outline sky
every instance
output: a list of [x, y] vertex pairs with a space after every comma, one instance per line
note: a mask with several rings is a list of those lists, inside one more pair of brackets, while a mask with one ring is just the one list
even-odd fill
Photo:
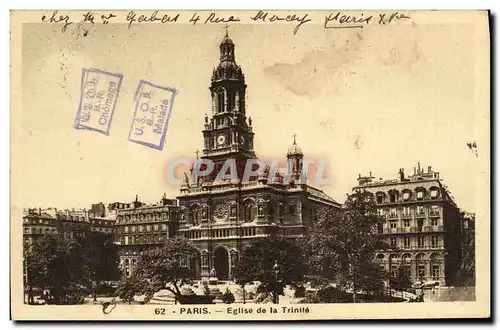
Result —
[[[467, 211], [476, 211], [477, 182], [486, 175], [484, 161], [489, 162], [489, 137], [485, 138], [485, 110], [477, 108], [478, 55], [474, 26], [465, 20], [425, 19], [415, 16], [409, 23], [390, 27], [373, 25], [362, 29], [324, 29], [321, 24], [304, 24], [294, 36], [292, 25], [232, 24], [227, 31], [235, 44], [236, 61], [247, 77], [247, 115], [252, 117], [255, 135], [254, 148], [258, 156], [284, 159], [294, 133], [306, 157], [326, 160], [331, 181], [328, 185], [317, 186], [341, 203], [356, 183], [357, 175], [372, 172], [376, 178], [395, 179], [400, 168], [411, 174], [418, 161], [424, 169], [429, 165], [440, 174], [460, 207]], [[154, 24], [144, 25], [111, 24], [93, 26], [86, 37], [79, 33], [74, 24], [63, 34], [59, 25], [32, 23], [22, 25], [22, 72], [21, 107], [13, 109], [13, 163], [14, 207], [88, 208], [92, 203], [117, 201], [130, 202], [138, 195], [140, 200], [149, 203], [157, 202], [164, 194], [172, 198], [179, 195], [179, 187], [166, 184], [163, 171], [169, 161], [178, 157], [194, 157], [196, 149], [203, 149], [202, 132], [205, 114], [211, 112], [210, 77], [219, 60], [219, 44], [225, 32], [221, 25]], [[133, 97], [140, 79], [178, 89], [163, 150], [159, 151], [127, 140], [134, 109]], [[82, 68], [98, 68], [124, 76], [109, 136], [73, 128], [79, 100]], [[477, 143], [477, 156], [466, 145], [473, 141]]]

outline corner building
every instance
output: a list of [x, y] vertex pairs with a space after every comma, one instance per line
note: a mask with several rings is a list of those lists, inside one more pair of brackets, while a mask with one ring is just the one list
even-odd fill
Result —
[[119, 247], [120, 266], [126, 276], [131, 275], [135, 267], [142, 252], [159, 247], [168, 239], [174, 237], [178, 227], [178, 211], [177, 200], [173, 199], [167, 199], [165, 195], [158, 203], [148, 205], [138, 201], [138, 195], [133, 203], [115, 203], [110, 205], [112, 209], [116, 210], [116, 243]]
[[366, 190], [374, 194], [378, 212], [384, 219], [383, 223], [378, 223], [378, 232], [384, 235], [386, 241], [392, 248], [388, 251], [381, 251], [376, 254], [376, 261], [394, 276], [401, 270], [405, 271], [414, 282], [439, 282], [441, 286], [453, 284], [459, 268], [461, 257], [462, 236], [461, 232], [462, 218], [460, 211], [446, 187], [440, 178], [439, 173], [432, 170], [430, 165], [426, 172], [418, 165], [411, 176], [405, 177], [404, 170], [400, 168], [398, 178], [390, 180], [377, 180], [371, 175], [358, 178], [358, 184], [354, 189]]
[[[340, 208], [340, 204], [320, 190], [300, 182], [303, 154], [295, 139], [286, 156], [289, 165], [288, 169], [291, 179], [287, 184], [282, 174], [276, 173], [274, 182], [268, 184], [269, 166], [257, 176], [252, 177], [246, 182], [241, 181], [248, 159], [257, 159], [254, 148], [254, 135], [251, 118], [246, 117], [246, 89], [245, 78], [241, 68], [235, 62], [235, 45], [226, 33], [220, 45], [220, 62], [213, 72], [210, 87], [212, 102], [211, 117], [205, 115], [205, 122], [203, 131], [204, 147], [201, 159], [211, 160], [215, 166], [212, 173], [200, 178], [195, 182], [191, 182], [187, 177], [178, 197], [180, 210], [179, 230], [178, 235], [191, 240], [199, 251], [199, 255], [193, 259], [184, 261], [195, 269], [198, 278], [206, 278], [215, 274], [219, 280], [232, 279], [232, 271], [245, 247], [255, 239], [272, 236], [281, 236], [293, 239], [303, 236], [315, 218], [316, 210], [321, 207]], [[221, 170], [239, 179], [216, 180], [217, 175]], [[223, 167], [228, 159], [234, 160], [237, 173], [231, 173], [231, 168]], [[193, 165], [192, 172], [197, 169]]]

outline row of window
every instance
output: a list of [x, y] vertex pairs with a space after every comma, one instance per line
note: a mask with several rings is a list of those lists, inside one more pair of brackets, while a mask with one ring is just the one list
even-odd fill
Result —
[[166, 235], [155, 234], [153, 235], [140, 235], [122, 236], [120, 237], [120, 241], [121, 245], [133, 244], [137, 244], [154, 243], [161, 242], [167, 239], [169, 237]]
[[156, 232], [161, 231], [163, 232], [168, 230], [168, 228], [167, 224], [163, 223], [161, 224], [146, 225], [130, 226], [118, 227], [118, 233], [134, 233], [139, 232], [137, 233], [148, 232]]
[[[57, 225], [57, 221], [53, 220], [41, 219], [34, 219], [24, 218], [24, 223], [27, 224], [29, 223], [34, 224], [42, 224], [55, 226]], [[97, 225], [104, 225], [111, 226], [113, 225], [113, 221], [100, 220], [92, 220], [91, 219], [90, 224]], [[84, 226], [88, 223], [86, 222], [82, 224], [78, 223], [77, 224], [71, 223], [67, 223], [61, 222], [63, 223], [59, 223], [64, 227], [65, 226]]]
[[25, 227], [24, 229], [24, 233], [27, 234], [38, 234], [49, 233], [53, 233], [57, 232], [57, 229], [55, 228], [33, 228]]
[[423, 188], [418, 188], [414, 191], [408, 190], [403, 190], [401, 193], [397, 191], [393, 190], [388, 192], [388, 194], [382, 192], [378, 192], [375, 194], [377, 203], [386, 203], [388, 202], [393, 203], [403, 201], [409, 201], [413, 199], [420, 200], [428, 197], [433, 198], [439, 198], [439, 187], [431, 187], [428, 191]]
[[426, 247], [437, 248], [442, 246], [442, 241], [440, 236], [436, 235], [432, 235], [430, 238], [426, 236], [410, 237], [412, 236], [398, 237], [390, 237], [388, 241], [389, 244], [394, 247], [398, 247], [400, 245], [397, 243], [402, 243], [402, 247], [409, 248], [414, 246], [423, 248]]
[[[229, 237], [237, 235], [237, 231], [234, 229], [215, 229], [211, 230], [212, 235], [209, 238], [220, 238]], [[239, 236], [255, 236], [258, 234], [256, 228], [239, 228]], [[198, 239], [207, 236], [203, 236], [203, 232], [199, 230], [194, 231], [186, 231], [184, 235], [189, 239]]]
[[[395, 277], [397, 276], [399, 271], [405, 272], [409, 277], [415, 277], [419, 279], [425, 279], [429, 276], [427, 276], [426, 267], [425, 265], [420, 264], [415, 267], [417, 268], [416, 269], [415, 276], [413, 276], [412, 271], [412, 267], [408, 266], [403, 266], [399, 267], [396, 265], [391, 266], [391, 274], [394, 278]], [[442, 267], [438, 264], [435, 264], [431, 265], [431, 274], [432, 279], [437, 281], [440, 280], [441, 273], [440, 268]]]
[[414, 213], [416, 217], [420, 215], [424, 217], [427, 213], [429, 216], [440, 216], [440, 207], [437, 205], [433, 205], [429, 207], [424, 206], [420, 205], [421, 206], [413, 207], [409, 206], [405, 206], [398, 208], [394, 207], [389, 209], [390, 208], [381, 208], [377, 209], [378, 214], [381, 216], [394, 217], [398, 217], [399, 214], [402, 217], [411, 217]]
[[113, 232], [113, 228], [108, 228], [96, 227], [92, 227], [91, 230], [93, 232], [107, 232], [111, 233]]
[[29, 223], [31, 222], [33, 224], [49, 224], [49, 221], [53, 223], [55, 222], [54, 220], [50, 220], [37, 218], [24, 218], [23, 221], [25, 223]]
[[124, 215], [118, 215], [117, 218], [118, 223], [127, 223], [141, 221], [165, 220], [170, 220], [171, 216], [169, 212], [165, 212], [159, 213], [160, 212], [155, 212], [153, 213], [140, 214]]
[[[389, 226], [392, 229], [400, 227], [401, 223], [403, 227], [411, 227], [413, 223], [414, 224], [415, 224], [417, 228], [421, 228], [425, 225], [423, 219], [411, 220], [406, 219], [402, 220], [388, 220]], [[442, 224], [441, 219], [437, 218], [433, 218], [428, 220], [428, 222], [430, 226], [437, 226]]]
[[[243, 222], [251, 222], [255, 220], [256, 216], [265, 216], [263, 205], [256, 205], [252, 203], [247, 203], [243, 205]], [[208, 220], [208, 207], [193, 206], [189, 211], [188, 217], [193, 225], [198, 225], [201, 221]], [[288, 205], [288, 215], [293, 216], [297, 214], [297, 205]], [[269, 214], [272, 218], [275, 214], [275, 207], [271, 204], [269, 208]], [[285, 206], [281, 205], [279, 210], [281, 215], [285, 215]], [[232, 208], [230, 213], [232, 217], [236, 217], [236, 210]]]

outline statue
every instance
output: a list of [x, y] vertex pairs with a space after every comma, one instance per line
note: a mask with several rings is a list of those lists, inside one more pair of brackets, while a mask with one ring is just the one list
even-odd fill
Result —
[[184, 172], [184, 180], [186, 184], [189, 184], [189, 180], [188, 176], [186, 172]]
[[250, 116], [249, 119], [249, 126], [252, 126], [252, 120]]
[[212, 268], [211, 272], [210, 270], [210, 277], [216, 277], [216, 272], [215, 268]]

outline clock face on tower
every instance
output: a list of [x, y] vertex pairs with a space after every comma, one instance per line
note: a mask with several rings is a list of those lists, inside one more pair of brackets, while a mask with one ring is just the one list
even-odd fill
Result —
[[229, 205], [225, 203], [220, 203], [216, 205], [213, 212], [215, 220], [221, 221], [226, 219], [229, 213]]
[[225, 136], [223, 135], [219, 135], [217, 138], [217, 143], [220, 145], [224, 144], [225, 140]]

